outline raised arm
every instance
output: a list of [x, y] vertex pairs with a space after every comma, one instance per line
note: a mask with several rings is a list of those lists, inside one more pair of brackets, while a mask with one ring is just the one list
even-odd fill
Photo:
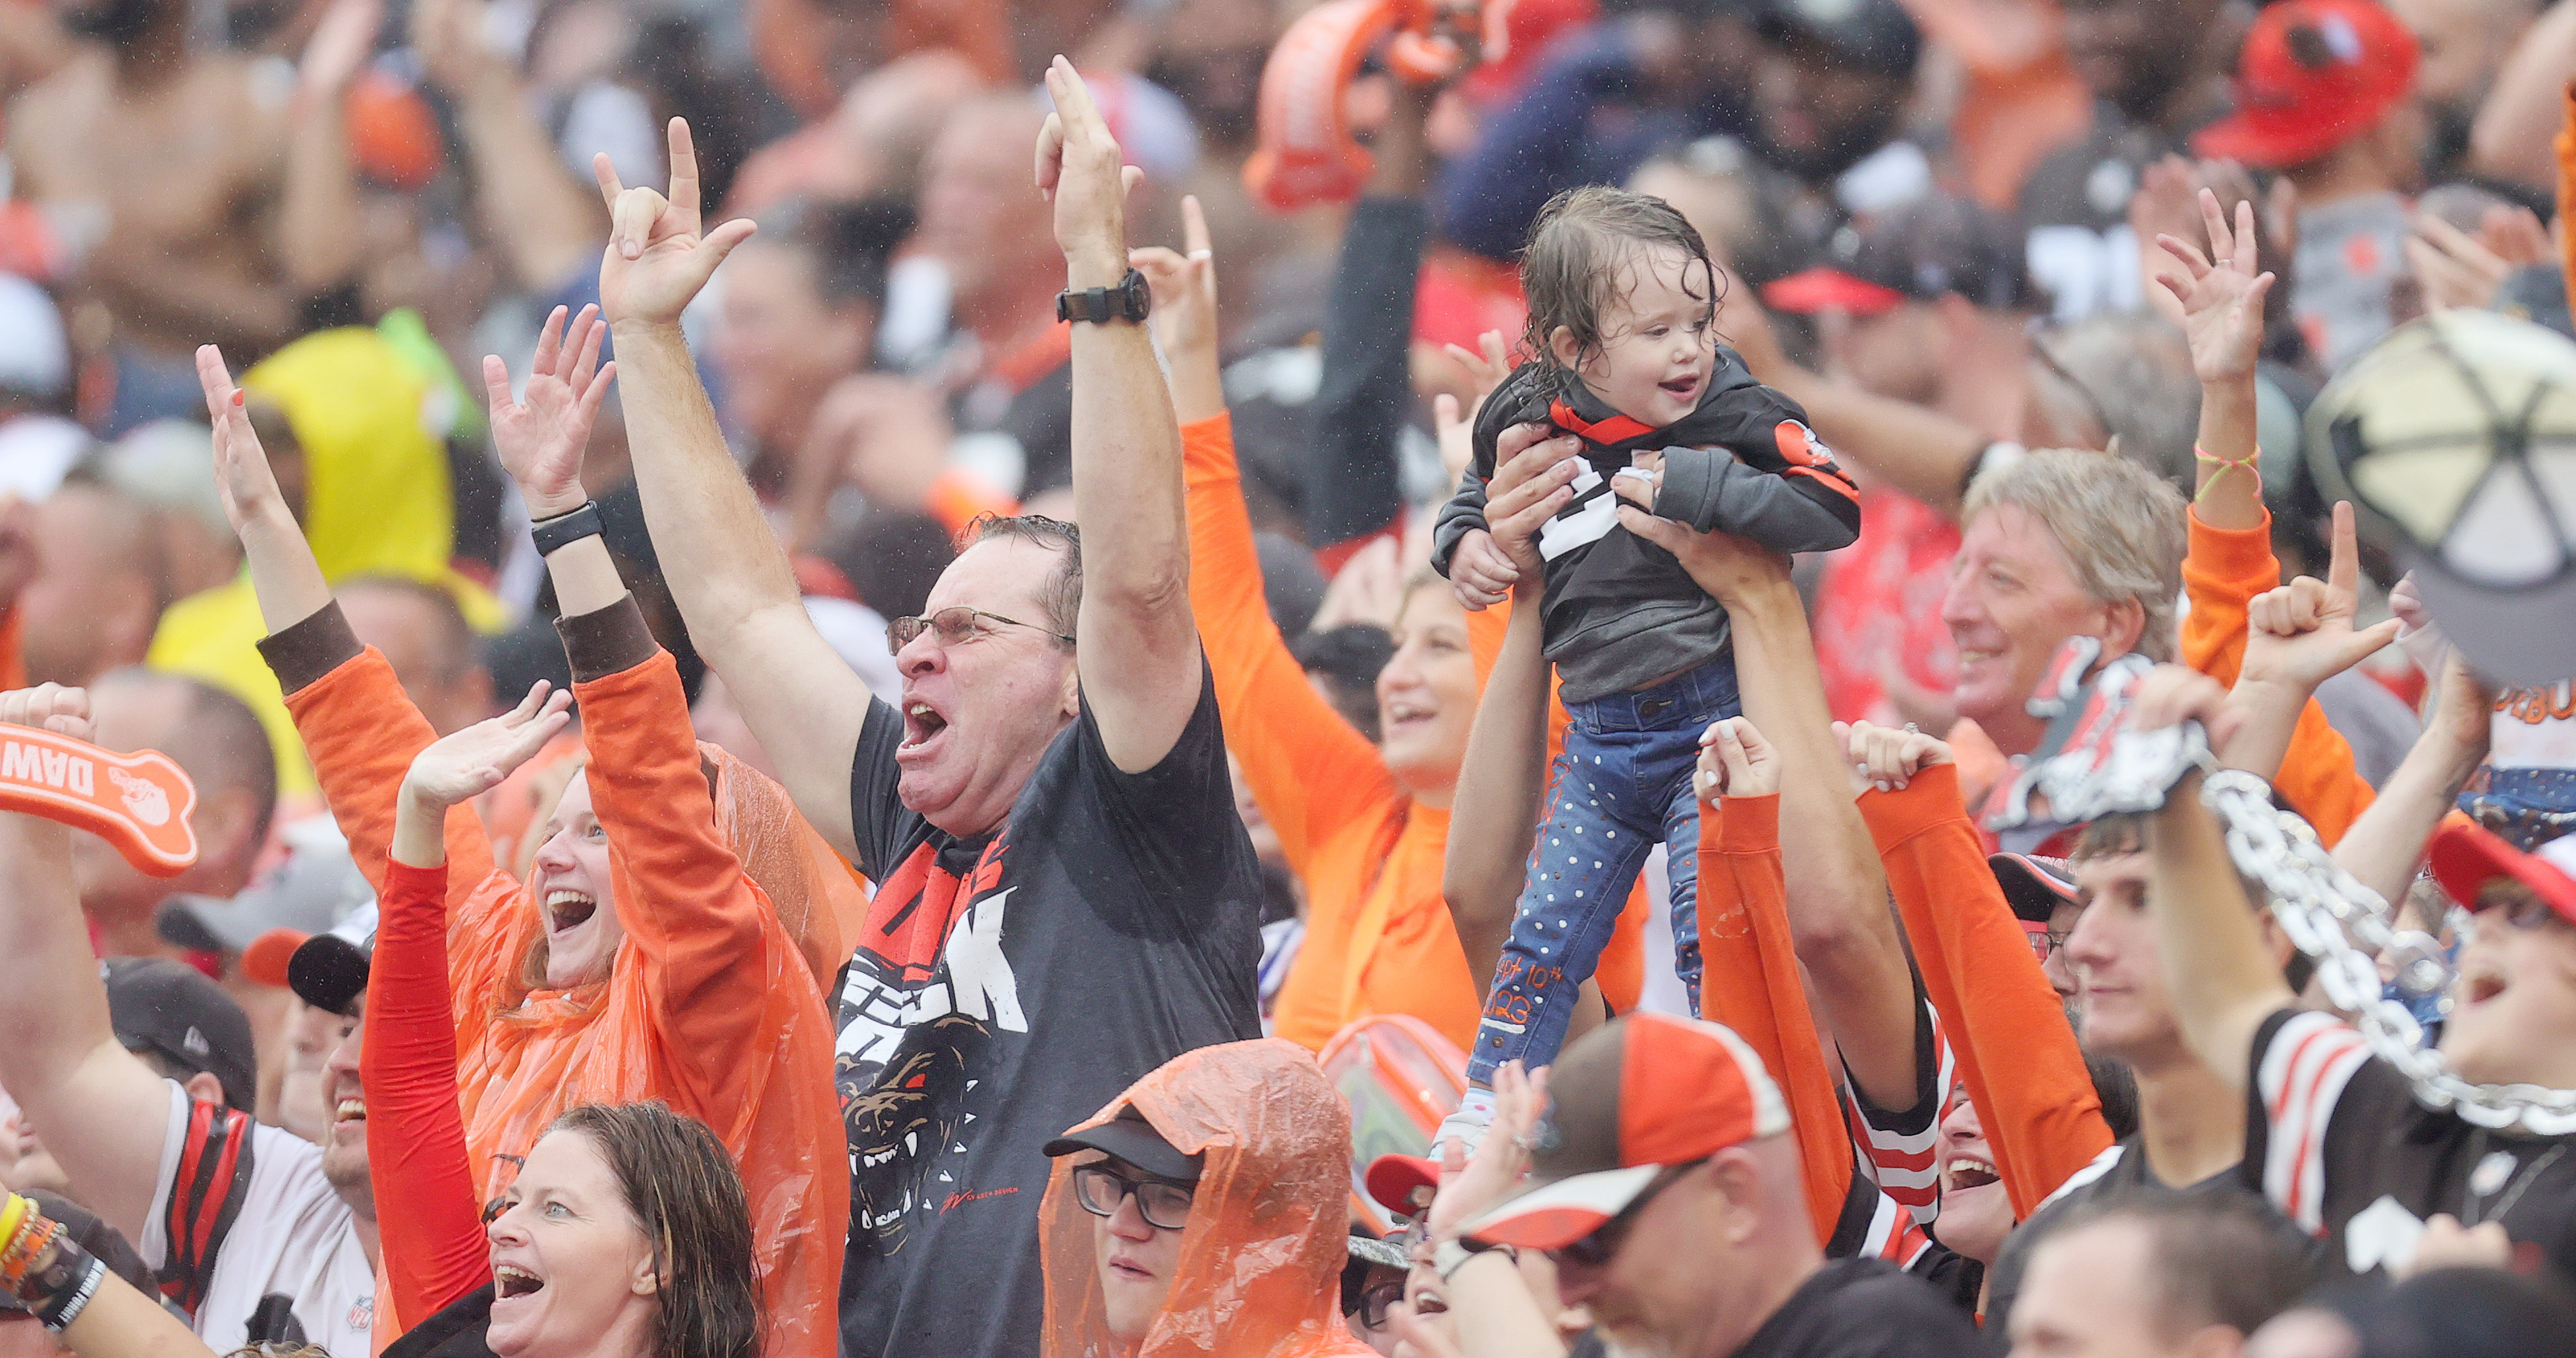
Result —
[[1490, 985], [1522, 892], [1547, 777], [1550, 669], [1542, 650], [1541, 567], [1535, 538], [1541, 526], [1570, 500], [1574, 468], [1561, 443], [1540, 438], [1540, 426], [1523, 425], [1504, 431], [1492, 505], [1494, 546], [1518, 574], [1504, 637], [1479, 701], [1458, 778], [1451, 825], [1472, 829], [1450, 834], [1444, 859], [1443, 893], [1473, 978]]
[[1958, 1071], [1980, 1116], [2017, 1217], [2027, 1217], [2050, 1193], [2097, 1157], [2114, 1139], [2103, 1119], [2085, 1059], [2053, 989], [2004, 897], [1963, 803], [1949, 747], [1928, 735], [1863, 724], [1839, 727], [1850, 766], [1867, 770], [1858, 805], [1877, 845], [1928, 995], [1942, 1022]]
[[2212, 189], [2199, 190], [2199, 203], [2210, 246], [2206, 255], [2193, 243], [2162, 234], [2156, 241], [2179, 268], [2156, 278], [2179, 302], [2202, 396], [2195, 452], [2196, 472], [2194, 512], [2212, 527], [2233, 530], [2261, 527], [2267, 523], [2257, 459], [2256, 371], [2264, 334], [2264, 303], [2275, 281], [2272, 273], [2260, 272], [2252, 201], [2239, 201], [2232, 229]]
[[[1087, 537], [1076, 650], [1083, 691], [1111, 761], [1125, 772], [1142, 772], [1163, 762], [1197, 707], [1202, 670], [1198, 636], [1190, 615], [1188, 523], [1182, 488], [1180, 433], [1146, 329], [1133, 323], [1075, 321], [1071, 339], [1071, 452], [1076, 513]], [[1036, 186], [1052, 200], [1055, 237], [1066, 258], [1069, 290], [1116, 287], [1130, 270], [1123, 200], [1142, 172], [1126, 168], [1106, 122], [1070, 61], [1058, 56], [1045, 77], [1054, 105], [1036, 147]]]
[[[0, 1080], [59, 1161], [78, 1200], [134, 1242], [146, 1241], [160, 1159], [170, 1129], [171, 1087], [118, 1041], [77, 897], [66, 826], [11, 812], [0, 816], [0, 984]], [[86, 740], [90, 735], [86, 692], [50, 685], [0, 695], [0, 724], [39, 727]]]
[[[198, 370], [213, 429], [213, 463], [220, 499], [244, 550], [268, 636], [259, 647], [277, 677], [328, 803], [363, 874], [381, 892], [401, 779], [412, 757], [435, 738], [431, 727], [403, 693], [384, 657], [362, 648], [336, 609], [328, 584], [278, 483], [246, 413], [244, 393], [232, 383], [220, 352], [211, 344], [197, 350]], [[460, 894], [477, 886], [494, 867], [485, 830], [470, 808], [460, 808], [446, 820], [447, 854], [457, 865], [452, 884]]]
[[1723, 533], [1698, 533], [1627, 504], [1619, 510], [1622, 525], [1675, 553], [1685, 568], [1731, 614], [1737, 673], [1745, 714], [1777, 747], [1782, 757], [1782, 850], [1789, 867], [1789, 907], [1800, 956], [1814, 980], [1820, 1020], [1833, 1038], [1868, 1104], [1887, 1111], [1914, 1110], [1939, 1091], [1925, 1089], [1918, 1057], [1925, 1019], [1877, 854], [1850, 796], [1801, 599], [1789, 576], [1787, 559]]
[[641, 501], [666, 580], [699, 653], [722, 679], [803, 815], [842, 855], [858, 858], [851, 804], [851, 768], [872, 696], [821, 636], [803, 606], [789, 562], [727, 447], [679, 327], [679, 315], [727, 254], [753, 232], [749, 221], [729, 221], [701, 234], [696, 160], [685, 121], [674, 118], [669, 127], [670, 196], [622, 185], [603, 154], [594, 164], [612, 215], [611, 239], [600, 266], [601, 307], [615, 337], [620, 393]]
[[[13, 1293], [18, 1302], [59, 1333], [61, 1346], [79, 1358], [215, 1358], [210, 1348], [158, 1300], [130, 1284], [45, 1218], [34, 1200], [0, 1191], [0, 1253], [34, 1250]], [[49, 1351], [54, 1345], [35, 1339], [36, 1345]]]
[[[587, 789], [610, 850], [614, 910], [639, 956], [673, 1067], [691, 1086], [693, 1107], [730, 1145], [739, 1146], [769, 1066], [771, 1010], [762, 997], [806, 969], [715, 824], [715, 808], [675, 664], [654, 642], [602, 538], [594, 532], [558, 547], [545, 558], [563, 615], [558, 623], [586, 717]], [[602, 332], [587, 311], [559, 340], [550, 324], [541, 336], [523, 397], [513, 402], [506, 365], [487, 356], [484, 369], [497, 451], [539, 521], [572, 513], [589, 502], [580, 475], [584, 449], [615, 365], [595, 367]], [[554, 732], [547, 729], [510, 746], [510, 767], [532, 755]], [[487, 790], [479, 778], [451, 777], [449, 789], [467, 801]], [[417, 785], [438, 746], [413, 767]]]
[[1190, 603], [1216, 688], [1227, 744], [1292, 867], [1304, 871], [1311, 850], [1354, 816], [1376, 813], [1396, 791], [1375, 748], [1317, 693], [1290, 651], [1267, 605], [1252, 526], [1244, 501], [1219, 368], [1215, 269], [1205, 221], [1196, 197], [1184, 198], [1185, 251], [1145, 247], [1130, 256], [1154, 289], [1153, 329], [1170, 372], [1171, 397], [1184, 445], [1183, 475], [1191, 557]]
[[334, 288], [356, 274], [363, 240], [356, 169], [346, 127], [345, 102], [349, 86], [370, 55], [383, 17], [383, 0], [332, 0], [302, 53], [288, 128], [283, 189], [276, 215], [276, 250], [288, 283], [300, 297]]
[[2429, 722], [2399, 767], [2393, 772], [2375, 800], [2332, 851], [2335, 863], [2394, 907], [2404, 900], [2433, 832], [2454, 807], [2457, 794], [2488, 755], [2496, 690], [2477, 677], [2455, 650], [2445, 664]]

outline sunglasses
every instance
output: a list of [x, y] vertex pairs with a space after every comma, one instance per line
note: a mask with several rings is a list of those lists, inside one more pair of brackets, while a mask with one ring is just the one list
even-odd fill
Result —
[[1705, 1157], [1669, 1167], [1657, 1176], [1633, 1199], [1614, 1216], [1586, 1236], [1545, 1253], [1558, 1264], [1594, 1268], [1606, 1266], [1624, 1244], [1624, 1237], [1634, 1220], [1654, 1197], [1685, 1175], [1707, 1162]]
[[900, 651], [926, 631], [935, 632], [940, 645], [956, 645], [988, 635], [993, 629], [984, 625], [989, 623], [1024, 628], [1042, 633], [1068, 646], [1076, 644], [1076, 638], [1036, 624], [1031, 624], [990, 612], [960, 605], [938, 610], [928, 616], [913, 616], [894, 619], [887, 624], [887, 636], [891, 650]]
[[1114, 1215], [1123, 1201], [1132, 1193], [1145, 1223], [1160, 1230], [1176, 1230], [1184, 1228], [1194, 1199], [1195, 1186], [1164, 1179], [1130, 1179], [1098, 1164], [1076, 1167], [1071, 1174], [1076, 1200], [1084, 1210], [1104, 1218]]
[[1403, 1299], [1407, 1285], [1404, 1279], [1394, 1279], [1367, 1289], [1360, 1294], [1356, 1317], [1361, 1327], [1370, 1330], [1382, 1329], [1387, 1323], [1392, 1306]]

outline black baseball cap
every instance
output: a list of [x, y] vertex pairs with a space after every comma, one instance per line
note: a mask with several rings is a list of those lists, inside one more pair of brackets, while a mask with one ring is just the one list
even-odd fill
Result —
[[1053, 1159], [1085, 1150], [1098, 1150], [1159, 1178], [1194, 1183], [1202, 1173], [1204, 1157], [1184, 1154], [1157, 1131], [1133, 1105], [1122, 1108], [1112, 1120], [1090, 1127], [1077, 1129], [1044, 1145], [1043, 1153]]
[[1951, 292], [1984, 309], [2042, 310], [2048, 299], [2026, 269], [2026, 246], [2016, 226], [1970, 200], [1935, 193], [1899, 207], [1873, 221], [1866, 230], [1848, 229], [1837, 234], [1825, 262], [1764, 285], [1761, 300], [1774, 310], [1802, 314], [1836, 310], [1857, 316], [1879, 315], [1911, 301], [1929, 301]]
[[216, 984], [194, 968], [165, 958], [109, 958], [100, 964], [116, 1037], [129, 1051], [153, 1053], [186, 1074], [207, 1073], [219, 1080], [226, 1103], [238, 1111], [253, 1112], [256, 1101], [256, 1054], [250, 1023], [240, 1006]]
[[304, 938], [287, 958], [285, 983], [308, 1005], [345, 1017], [354, 1017], [354, 1008], [367, 989], [378, 911], [370, 902], [327, 931]]
[[2071, 865], [2064, 858], [2008, 852], [1990, 855], [1988, 862], [2015, 916], [2025, 923], [2047, 924], [2059, 906], [2082, 904]]
[[1846, 63], [1889, 75], [1908, 75], [1914, 71], [1922, 52], [1921, 32], [1899, 0], [1754, 0], [1750, 12], [1757, 34], [1775, 43], [1802, 39], [1821, 46]]

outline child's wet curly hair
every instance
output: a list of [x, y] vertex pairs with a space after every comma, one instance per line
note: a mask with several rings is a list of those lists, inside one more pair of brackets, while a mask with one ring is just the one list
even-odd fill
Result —
[[1710, 280], [1712, 310], [1724, 299], [1725, 282], [1699, 233], [1681, 213], [1663, 199], [1618, 188], [1589, 186], [1561, 191], [1547, 202], [1532, 227], [1522, 255], [1520, 277], [1528, 309], [1523, 345], [1542, 365], [1562, 373], [1549, 339], [1562, 326], [1574, 340], [1578, 364], [1600, 350], [1604, 315], [1627, 297], [1632, 281], [1627, 265], [1639, 253], [1660, 247], [1678, 250], [1700, 269], [1684, 268], [1684, 287], [1689, 288], [1696, 272]]

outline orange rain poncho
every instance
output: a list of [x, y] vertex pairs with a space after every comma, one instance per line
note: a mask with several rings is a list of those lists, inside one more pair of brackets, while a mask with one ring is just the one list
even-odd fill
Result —
[[[628, 932], [606, 980], [563, 991], [532, 988], [523, 974], [543, 928], [532, 891], [497, 865], [472, 809], [454, 808], [447, 821], [447, 945], [458, 1054], [457, 1091], [477, 1204], [492, 1201], [554, 1117], [574, 1105], [659, 1099], [709, 1123], [742, 1168], [769, 1314], [769, 1358], [827, 1358], [837, 1350], [837, 1291], [848, 1213], [843, 1132], [831, 1081], [832, 1035], [821, 992], [840, 962], [839, 895], [860, 889], [774, 783], [692, 736], [675, 666], [643, 636], [640, 615], [631, 624], [644, 660], [574, 686], [586, 716], [594, 810], [608, 833], [617, 910]], [[333, 608], [270, 639], [293, 716], [357, 863], [390, 901], [387, 872], [397, 793], [413, 756], [434, 738], [377, 651], [359, 651]], [[452, 1297], [416, 1295], [393, 1270], [378, 1346]]]
[[[1205, 1157], [1169, 1296], [1134, 1358], [1322, 1358], [1373, 1353], [1349, 1334], [1338, 1311], [1338, 1280], [1346, 1259], [1351, 1143], [1348, 1111], [1307, 1050], [1281, 1038], [1212, 1046], [1183, 1054], [1145, 1076], [1081, 1128], [1105, 1124], [1131, 1105], [1177, 1150]], [[1127, 1350], [1105, 1331], [1092, 1216], [1076, 1202], [1069, 1182], [1077, 1155], [1055, 1161], [1039, 1217], [1045, 1285], [1045, 1358], [1127, 1358]]]

